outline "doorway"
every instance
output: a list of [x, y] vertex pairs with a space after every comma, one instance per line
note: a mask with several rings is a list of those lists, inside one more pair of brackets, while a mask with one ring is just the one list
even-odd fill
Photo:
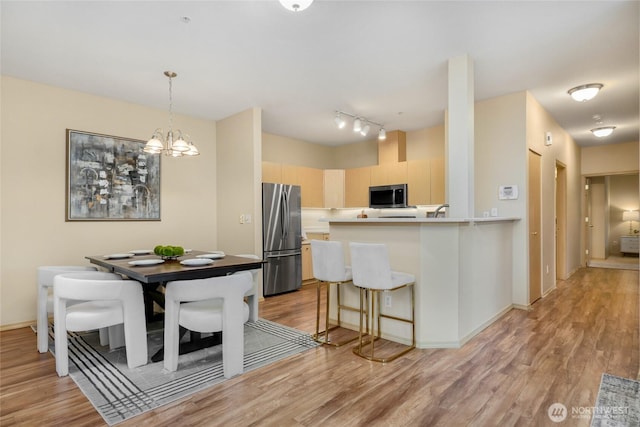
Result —
[[539, 154], [529, 150], [528, 159], [528, 200], [529, 262], [529, 304], [532, 304], [540, 298], [542, 294], [541, 249], [541, 157]]
[[633, 224], [622, 219], [622, 212], [629, 210], [636, 210], [640, 208], [638, 173], [636, 173], [585, 177], [586, 226], [586, 266], [591, 267], [626, 269], [639, 269], [638, 255], [621, 253], [621, 237], [638, 234], [633, 231], [639, 228], [637, 223]]
[[566, 167], [560, 162], [556, 162], [555, 181], [555, 248], [556, 254], [555, 258], [556, 274], [556, 279], [561, 280], [568, 278], [566, 256], [567, 239], [566, 230], [567, 212], [566, 214], [567, 205], [566, 198], [567, 200], [566, 188], [567, 182]]

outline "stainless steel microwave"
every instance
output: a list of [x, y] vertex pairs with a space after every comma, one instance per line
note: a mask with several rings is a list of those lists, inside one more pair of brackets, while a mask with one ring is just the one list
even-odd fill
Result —
[[394, 184], [396, 185], [374, 186], [369, 187], [369, 208], [404, 208], [408, 207], [408, 193], [407, 184]]

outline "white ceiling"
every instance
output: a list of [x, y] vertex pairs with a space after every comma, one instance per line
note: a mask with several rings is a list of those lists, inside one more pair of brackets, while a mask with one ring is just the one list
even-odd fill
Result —
[[[580, 146], [639, 140], [639, 1], [315, 1], [307, 10], [295, 13], [284, 10], [276, 0], [252, 1], [1, 1], [1, 70], [2, 74], [168, 110], [168, 82], [163, 72], [171, 69], [179, 74], [173, 83], [174, 111], [216, 121], [255, 106], [263, 109], [263, 131], [316, 143], [335, 145], [363, 140], [348, 129], [338, 130], [333, 121], [335, 110], [339, 109], [384, 124], [387, 130], [417, 130], [443, 123], [447, 99], [447, 59], [467, 53], [475, 63], [475, 99], [480, 100], [528, 89]], [[605, 84], [598, 97], [586, 103], [576, 103], [565, 93], [573, 86], [595, 82]], [[618, 126], [612, 137], [597, 140], [588, 130], [598, 126], [592, 116], [601, 115], [603, 124]], [[181, 18], [186, 16], [192, 20], [187, 25]]]

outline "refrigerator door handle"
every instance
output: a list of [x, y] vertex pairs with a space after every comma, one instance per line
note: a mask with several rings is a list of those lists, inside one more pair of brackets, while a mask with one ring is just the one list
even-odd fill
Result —
[[290, 223], [290, 219], [289, 217], [290, 213], [288, 195], [285, 190], [282, 194], [283, 194], [283, 201], [284, 221], [285, 223], [283, 227], [283, 236], [286, 240], [289, 234]]
[[280, 255], [270, 255], [266, 256], [267, 259], [280, 258], [284, 257], [297, 256], [302, 254], [300, 253], [302, 252], [298, 251], [297, 252]]

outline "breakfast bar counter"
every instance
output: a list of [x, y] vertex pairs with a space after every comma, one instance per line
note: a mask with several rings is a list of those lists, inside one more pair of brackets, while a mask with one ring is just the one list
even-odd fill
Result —
[[[512, 308], [513, 256], [513, 225], [518, 218], [406, 218], [326, 218], [321, 220], [329, 223], [331, 240], [343, 241], [349, 264], [349, 242], [385, 243], [388, 248], [392, 269], [414, 274], [416, 278], [416, 336], [418, 348], [436, 348], [459, 347], [479, 332]], [[406, 317], [410, 311], [408, 290], [395, 291], [389, 306], [382, 305], [383, 311]], [[410, 327], [389, 320], [383, 328], [383, 337], [406, 344], [410, 342]], [[357, 314], [344, 313], [342, 323], [357, 330]], [[353, 288], [345, 289], [345, 302], [356, 306], [358, 294]], [[330, 316], [335, 317], [335, 306]]]

